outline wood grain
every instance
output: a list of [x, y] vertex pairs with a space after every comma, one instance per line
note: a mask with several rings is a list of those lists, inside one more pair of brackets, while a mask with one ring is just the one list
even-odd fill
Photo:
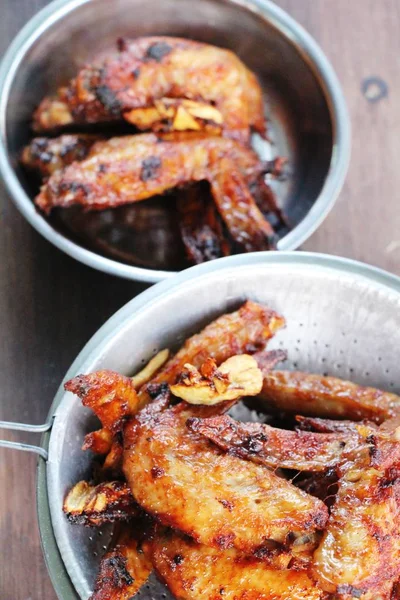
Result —
[[[400, 169], [398, 165], [400, 118], [397, 101], [400, 89], [400, 3], [395, 0], [279, 0], [278, 5], [289, 11], [318, 41], [331, 60], [343, 85], [350, 110], [353, 126], [353, 153], [349, 176], [335, 208], [322, 226], [305, 245], [304, 249], [341, 255], [365, 261], [400, 274], [400, 212], [398, 208], [398, 190], [400, 186]], [[4, 192], [0, 188], [0, 295], [1, 351], [0, 374], [0, 418], [39, 423], [45, 419], [49, 405], [64, 373], [85, 342], [112, 313], [145, 287], [106, 276], [77, 263], [48, 244], [21, 217]], [[2, 450], [0, 456], [0, 600], [56, 600], [41, 554], [35, 508], [35, 460], [33, 456]], [[0, 54], [4, 50], [20, 27], [40, 8], [46, 4], [46, 0], [2, 0], [0, 25]], [[388, 96], [375, 103], [368, 101], [362, 93], [362, 83], [368, 77], [380, 77], [388, 85]]]

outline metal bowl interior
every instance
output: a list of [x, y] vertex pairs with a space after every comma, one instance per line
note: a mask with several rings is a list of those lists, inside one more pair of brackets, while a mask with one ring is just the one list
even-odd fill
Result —
[[0, 72], [0, 169], [15, 203], [32, 225], [53, 243], [77, 259], [98, 269], [128, 278], [155, 281], [163, 279], [184, 267], [181, 248], [177, 247], [176, 222], [169, 215], [168, 200], [100, 213], [86, 214], [62, 211], [48, 220], [35, 210], [32, 200], [37, 189], [18, 164], [21, 149], [31, 136], [30, 123], [33, 110], [45, 95], [53, 92], [75, 74], [78, 67], [99, 53], [114, 46], [117, 38], [159, 34], [188, 37], [232, 49], [257, 75], [265, 93], [265, 108], [270, 124], [271, 143], [260, 147], [263, 157], [288, 156], [292, 172], [287, 181], [274, 184], [277, 195], [294, 228], [288, 233], [283, 232], [278, 247], [282, 250], [295, 249], [315, 230], [333, 204], [344, 180], [349, 157], [349, 121], [341, 90], [331, 66], [311, 37], [292, 19], [268, 0], [201, 0], [195, 3], [184, 0], [116, 0], [56, 0], [37, 15], [19, 34], [4, 59]]
[[[276, 335], [269, 347], [285, 347], [289, 353], [288, 368], [334, 375], [400, 393], [400, 376], [396, 351], [400, 344], [400, 279], [373, 268], [352, 261], [314, 254], [273, 252], [228, 258], [192, 269], [141, 294], [122, 309], [95, 335], [73, 364], [66, 377], [101, 368], [113, 369], [130, 375], [162, 347], [177, 348], [185, 338], [222, 313], [234, 309], [248, 297], [266, 304], [286, 316], [287, 328]], [[38, 482], [40, 527], [46, 559], [59, 597], [64, 600], [88, 598], [108, 532], [104, 530], [100, 533], [69, 524], [62, 513], [61, 507], [66, 491], [78, 480], [89, 476], [92, 456], [81, 451], [83, 435], [94, 428], [94, 419], [75, 397], [60, 388], [53, 405], [54, 423], [50, 439], [47, 473], [42, 463]], [[148, 600], [165, 598], [166, 589], [152, 579], [139, 595]], [[62, 563], [56, 556], [52, 527], [65, 568], [77, 592], [71, 591]], [[47, 501], [50, 506], [52, 526], [47, 511]], [[48, 500], [45, 493], [47, 475]]]

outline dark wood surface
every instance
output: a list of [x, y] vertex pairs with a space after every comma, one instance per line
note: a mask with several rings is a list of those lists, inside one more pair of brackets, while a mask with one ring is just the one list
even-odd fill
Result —
[[[280, 0], [278, 4], [292, 14], [316, 38], [331, 60], [343, 85], [350, 110], [353, 126], [353, 154], [349, 173], [344, 188], [332, 213], [304, 247], [308, 250], [337, 254], [371, 263], [400, 274], [400, 211], [398, 207], [398, 190], [400, 186], [400, 112], [398, 106], [400, 87], [400, 3], [395, 0]], [[79, 264], [52, 247], [27, 224], [1, 189], [0, 264], [0, 319], [1, 323], [0, 418], [35, 423], [43, 422], [60, 380], [82, 346], [106, 319], [133, 296], [143, 290], [144, 286], [103, 275]], [[0, 600], [56, 600], [42, 557], [35, 512], [35, 456], [0, 449]], [[47, 2], [43, 0], [3, 0], [0, 4], [0, 55], [25, 22]], [[388, 95], [375, 103], [368, 100], [362, 92], [363, 82], [370, 77], [380, 77], [388, 87]]]

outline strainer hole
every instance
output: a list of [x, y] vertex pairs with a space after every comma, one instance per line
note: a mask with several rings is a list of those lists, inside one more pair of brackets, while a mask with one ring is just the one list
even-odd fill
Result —
[[321, 360], [322, 363], [326, 363], [326, 359], [327, 360], [324, 356]]
[[294, 362], [293, 365], [294, 368], [297, 368], [298, 367], [298, 363], [296, 362]]
[[368, 372], [367, 370], [365, 373], [365, 377], [366, 375], [368, 377], [370, 374], [369, 370]]
[[305, 324], [301, 323], [300, 322], [299, 327], [303, 327], [304, 325]]
[[349, 371], [350, 373], [354, 373], [354, 369], [352, 368], [350, 368]]
[[353, 341], [354, 344], [357, 344], [358, 342], [357, 338], [356, 340], [355, 338]]
[[339, 369], [342, 367], [342, 364], [339, 363], [335, 366]]
[[329, 348], [331, 346], [329, 344], [325, 344], [325, 348]]
[[389, 386], [392, 388], [394, 387], [394, 382], [390, 382]]
[[327, 377], [328, 376], [328, 372], [326, 370], [323, 374], [324, 377]]
[[388, 369], [386, 369], [385, 372], [387, 374], [389, 374], [390, 370]]
[[378, 362], [381, 362], [382, 361], [382, 357], [379, 356], [378, 358]]
[[313, 342], [315, 346], [317, 344], [317, 340], [315, 340]]
[[298, 352], [299, 352], [299, 348], [297, 347], [295, 347], [295, 351]]

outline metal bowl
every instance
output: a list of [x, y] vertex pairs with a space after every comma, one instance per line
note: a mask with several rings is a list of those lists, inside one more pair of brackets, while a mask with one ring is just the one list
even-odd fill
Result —
[[[172, 279], [147, 290], [120, 310], [103, 326], [82, 351], [67, 373], [65, 379], [101, 368], [113, 369], [128, 375], [135, 371], [161, 347], [177, 348], [183, 339], [223, 312], [234, 309], [248, 297], [266, 304], [286, 316], [287, 328], [276, 335], [269, 347], [285, 347], [289, 353], [288, 368], [331, 374], [400, 393], [400, 375], [396, 350], [400, 345], [400, 278], [354, 261], [310, 253], [271, 252], [232, 257], [190, 269]], [[65, 392], [61, 386], [50, 409], [49, 422], [41, 429], [52, 429], [43, 437], [40, 451], [46, 460], [39, 460], [37, 487], [38, 515], [44, 553], [52, 581], [61, 600], [86, 600], [90, 593], [101, 554], [109, 533], [72, 525], [66, 520], [61, 508], [66, 491], [80, 479], [89, 476], [92, 456], [81, 451], [82, 437], [96, 426], [92, 415], [75, 396]], [[141, 590], [138, 597], [155, 600], [166, 599], [165, 588], [152, 579]]]
[[36, 210], [32, 202], [36, 191], [17, 162], [22, 147], [31, 136], [30, 123], [32, 112], [42, 98], [74, 75], [78, 66], [114, 44], [117, 37], [162, 34], [189, 37], [233, 49], [258, 76], [265, 93], [267, 115], [269, 119], [272, 144], [262, 148], [264, 155], [283, 155], [289, 157], [292, 173], [288, 181], [277, 183], [275, 191], [294, 228], [279, 240], [279, 250], [295, 249], [308, 238], [326, 216], [341, 189], [349, 161], [350, 145], [350, 129], [347, 111], [339, 83], [330, 64], [314, 40], [286, 13], [267, 0], [199, 0], [195, 3], [184, 0], [56, 0], [36, 15], [20, 32], [5, 55], [0, 70], [0, 171], [13, 200], [26, 219], [48, 240], [74, 258], [99, 270], [130, 279], [154, 282], [167, 278], [182, 267], [172, 247], [177, 244], [174, 225], [165, 213], [169, 209], [162, 203], [139, 209], [108, 211], [79, 218], [46, 218]]

